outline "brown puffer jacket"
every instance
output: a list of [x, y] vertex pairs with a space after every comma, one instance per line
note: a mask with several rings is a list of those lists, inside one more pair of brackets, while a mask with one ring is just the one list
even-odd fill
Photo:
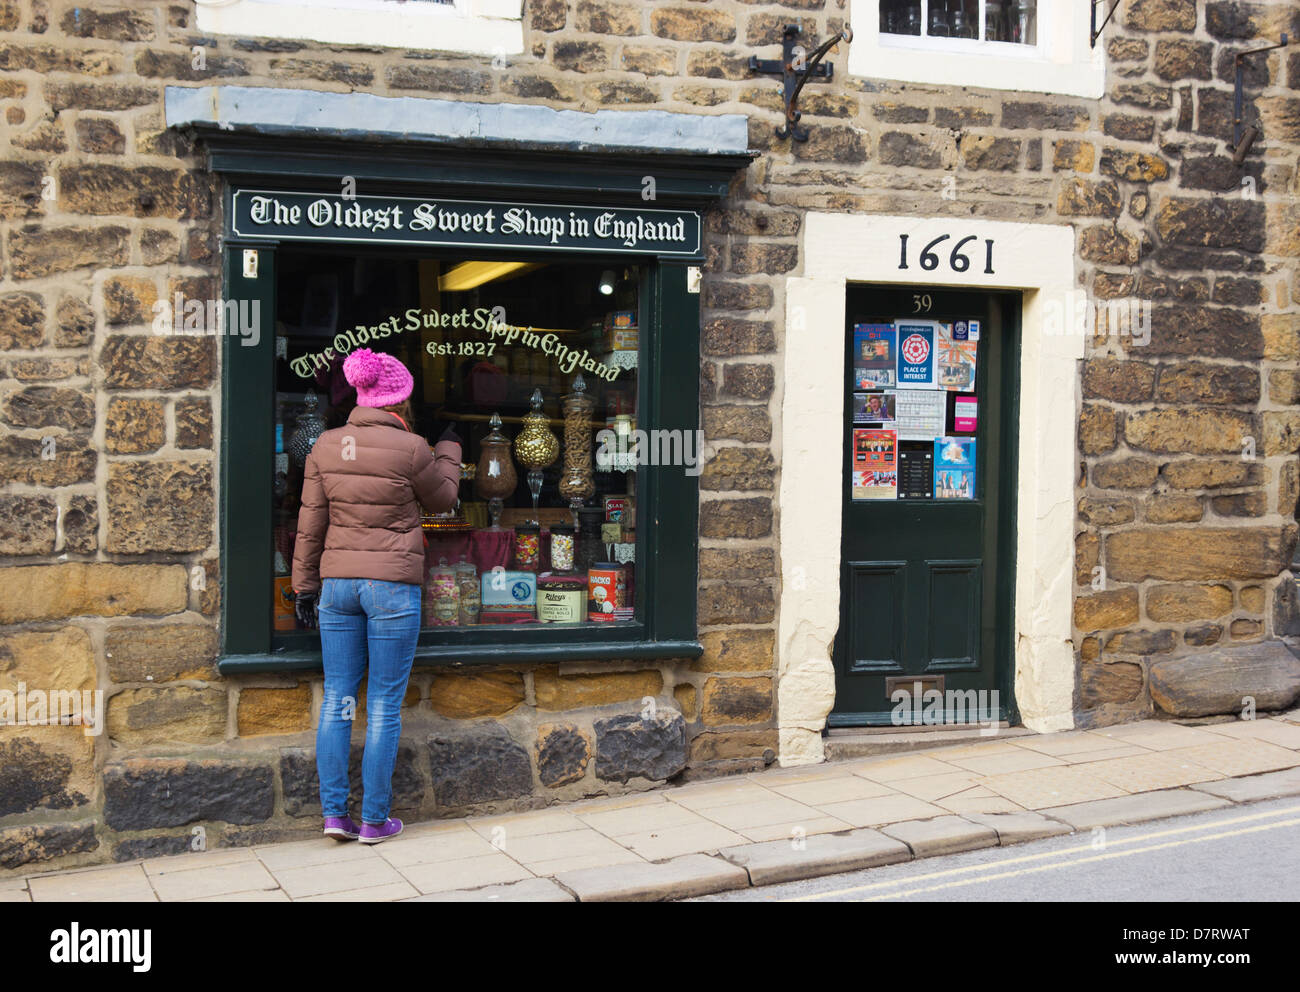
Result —
[[307, 457], [292, 572], [292, 587], [298, 593], [318, 593], [322, 578], [366, 578], [417, 584], [423, 581], [425, 556], [419, 504], [429, 512], [443, 512], [455, 506], [460, 478], [460, 445], [450, 440], [438, 443], [433, 454], [424, 439], [406, 430], [397, 416], [376, 408], [357, 406], [345, 426], [323, 432]]

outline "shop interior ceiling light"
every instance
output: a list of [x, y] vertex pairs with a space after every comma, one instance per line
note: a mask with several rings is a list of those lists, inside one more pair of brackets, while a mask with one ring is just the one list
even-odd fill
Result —
[[465, 261], [454, 266], [439, 277], [439, 291], [444, 292], [458, 292], [470, 290], [484, 284], [522, 275], [542, 267], [542, 263], [529, 263], [513, 261]]
[[615, 288], [616, 276], [614, 272], [610, 270], [605, 270], [601, 275], [598, 288], [601, 294], [607, 296], [613, 294]]

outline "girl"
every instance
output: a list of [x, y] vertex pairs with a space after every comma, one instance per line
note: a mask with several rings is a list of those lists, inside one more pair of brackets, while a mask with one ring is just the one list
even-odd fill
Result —
[[[413, 377], [397, 358], [361, 348], [344, 360], [344, 376], [357, 391], [357, 404], [344, 426], [323, 432], [307, 457], [292, 574], [298, 617], [310, 627], [318, 617], [325, 679], [316, 750], [325, 835], [376, 844], [403, 831], [402, 821], [388, 817], [401, 722], [401, 705], [410, 675], [421, 621], [421, 595], [425, 558], [419, 508], [441, 513], [455, 506], [460, 478], [461, 443], [449, 427], [431, 453], [427, 442], [410, 430]], [[362, 766], [363, 794], [361, 827], [350, 818], [347, 808], [351, 721], [342, 715], [348, 702], [354, 709], [362, 677], [367, 675], [367, 727]]]

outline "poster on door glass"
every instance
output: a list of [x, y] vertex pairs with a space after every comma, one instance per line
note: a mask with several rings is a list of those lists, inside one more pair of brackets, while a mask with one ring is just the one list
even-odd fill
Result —
[[898, 321], [896, 325], [898, 341], [897, 381], [900, 388], [936, 389], [935, 354], [939, 326], [936, 322]]
[[936, 499], [974, 499], [976, 494], [976, 467], [975, 460], [976, 442], [975, 438], [941, 437], [934, 440], [934, 495]]
[[868, 390], [891, 389], [896, 385], [896, 334], [892, 324], [857, 324], [854, 328], [853, 367], [854, 390]]
[[853, 393], [853, 423], [858, 424], [882, 424], [894, 422], [896, 417], [896, 394], [892, 390], [883, 392], [863, 393]]
[[956, 339], [953, 335], [953, 324], [940, 324], [937, 370], [937, 379], [939, 387], [947, 391], [969, 392], [974, 391], [978, 343], [967, 340]]
[[895, 499], [897, 494], [897, 436], [894, 430], [853, 429], [852, 491], [854, 500]]

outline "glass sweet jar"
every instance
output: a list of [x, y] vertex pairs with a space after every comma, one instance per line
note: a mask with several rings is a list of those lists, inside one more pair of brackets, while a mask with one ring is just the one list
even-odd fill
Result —
[[487, 500], [492, 518], [492, 529], [499, 529], [499, 522], [504, 506], [504, 499], [514, 493], [517, 483], [517, 475], [511, 456], [511, 442], [500, 430], [502, 421], [498, 413], [493, 413], [489, 422], [491, 429], [480, 445], [481, 451], [475, 474], [475, 491], [482, 498]]
[[559, 455], [560, 447], [558, 440], [550, 429], [548, 419], [542, 411], [543, 398], [540, 388], [532, 392], [530, 412], [523, 417], [523, 427], [514, 442], [514, 454], [520, 465], [529, 470], [526, 477], [533, 502], [534, 521], [537, 521], [538, 504], [543, 481], [543, 470], [553, 464]]
[[558, 488], [561, 496], [567, 499], [575, 514], [575, 524], [577, 523], [576, 510], [595, 493], [594, 472], [592, 457], [592, 418], [595, 403], [586, 393], [586, 384], [580, 372], [574, 380], [573, 392], [563, 398], [564, 427], [563, 433], [564, 461]]

